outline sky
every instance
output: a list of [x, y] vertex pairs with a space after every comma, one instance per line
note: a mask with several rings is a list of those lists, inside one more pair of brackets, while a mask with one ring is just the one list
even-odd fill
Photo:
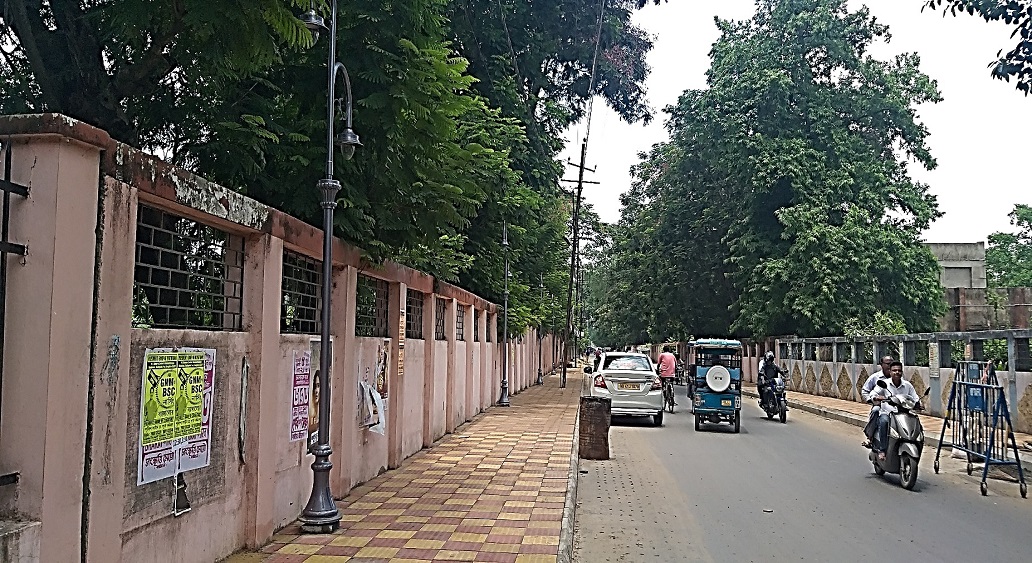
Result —
[[[884, 61], [901, 52], [918, 52], [922, 70], [938, 83], [944, 102], [919, 106], [918, 115], [931, 132], [927, 142], [939, 167], [929, 172], [918, 166], [911, 166], [912, 177], [928, 185], [944, 214], [923, 234], [926, 242], [978, 242], [997, 231], [1013, 231], [1008, 215], [1016, 203], [1032, 204], [1032, 190], [1014, 153], [1027, 151], [1028, 142], [1022, 135], [1032, 127], [1032, 96], [1027, 98], [1010, 83], [991, 78], [988, 66], [1001, 49], [1008, 49], [1016, 42], [1010, 38], [1011, 27], [967, 15], [942, 17], [942, 12], [922, 11], [923, 0], [849, 0], [850, 10], [866, 5], [879, 22], [889, 25], [892, 41], [872, 48], [872, 55]], [[639, 161], [638, 154], [667, 139], [664, 108], [674, 103], [685, 89], [704, 88], [710, 48], [718, 36], [713, 17], [744, 20], [753, 14], [754, 0], [671, 0], [658, 6], [650, 5], [636, 13], [633, 21], [653, 37], [654, 47], [647, 60], [652, 72], [646, 83], [648, 101], [656, 117], [648, 126], [624, 123], [601, 99], [595, 99], [586, 163], [597, 171], [584, 177], [601, 183], [584, 187], [585, 198], [606, 222], [619, 220], [619, 197], [630, 185], [629, 168]], [[567, 146], [560, 159], [577, 162], [586, 127], [583, 120], [566, 131]], [[576, 168], [568, 166], [565, 178], [576, 178]]]

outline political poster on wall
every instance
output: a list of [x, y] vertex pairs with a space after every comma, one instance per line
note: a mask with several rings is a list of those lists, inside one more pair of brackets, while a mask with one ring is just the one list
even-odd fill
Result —
[[141, 391], [140, 416], [140, 438], [138, 456], [138, 485], [174, 476], [180, 472], [207, 466], [210, 461], [210, 443], [215, 356], [215, 349], [179, 348], [159, 348], [145, 350]]
[[301, 352], [293, 351], [291, 408], [290, 443], [307, 439], [310, 419], [311, 375], [311, 351], [305, 351]]

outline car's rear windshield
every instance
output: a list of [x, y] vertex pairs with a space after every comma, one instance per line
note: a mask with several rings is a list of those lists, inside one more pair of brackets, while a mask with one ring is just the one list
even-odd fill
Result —
[[651, 371], [652, 368], [648, 359], [641, 356], [618, 356], [614, 357], [607, 357], [604, 362], [603, 369], [612, 370], [641, 371]]

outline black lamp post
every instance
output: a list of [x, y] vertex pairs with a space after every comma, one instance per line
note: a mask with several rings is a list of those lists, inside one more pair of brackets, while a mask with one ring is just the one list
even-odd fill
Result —
[[[333, 218], [337, 194], [341, 186], [334, 178], [334, 145], [340, 145], [344, 160], [350, 159], [361, 144], [358, 136], [352, 129], [352, 97], [349, 77], [345, 66], [336, 60], [336, 31], [337, 1], [331, 0], [331, 14], [329, 31], [327, 147], [326, 176], [316, 183], [321, 193], [324, 238], [322, 265], [322, 281], [320, 367], [317, 442], [309, 448], [315, 459], [312, 465], [313, 486], [310, 498], [301, 515], [302, 530], [311, 533], [330, 533], [338, 528], [341, 517], [330, 490], [329, 475], [332, 464], [329, 459], [332, 452], [329, 443], [331, 360], [330, 336]], [[346, 91], [346, 127], [339, 137], [334, 136], [335, 108], [335, 81], [339, 73], [343, 75]], [[313, 5], [299, 18], [317, 41], [320, 32], [327, 30], [324, 20], [315, 10]]]
[[507, 236], [507, 225], [503, 222], [503, 238], [502, 245], [504, 256], [504, 284], [503, 341], [503, 351], [502, 374], [500, 395], [496, 406], [506, 407], [510, 406], [509, 388], [507, 366], [508, 368], [508, 323], [509, 271], [509, 244]]
[[[537, 334], [539, 363], [538, 367], [536, 385], [543, 385], [542, 358], [542, 342], [543, 338], [542, 329], [544, 325], [543, 318]], [[539, 284], [541, 303], [544, 304], [544, 296], [543, 273], [541, 276]]]

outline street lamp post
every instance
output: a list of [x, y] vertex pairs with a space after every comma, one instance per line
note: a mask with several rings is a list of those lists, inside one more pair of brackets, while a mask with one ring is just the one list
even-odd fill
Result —
[[509, 286], [509, 244], [507, 236], [507, 225], [503, 222], [503, 238], [502, 245], [504, 256], [504, 306], [503, 319], [503, 351], [502, 374], [500, 396], [496, 405], [503, 407], [510, 406], [508, 375], [508, 308]]
[[[331, 13], [329, 31], [327, 126], [327, 147], [326, 176], [317, 182], [323, 211], [323, 236], [320, 365], [317, 442], [309, 448], [315, 459], [312, 465], [313, 481], [311, 495], [300, 517], [302, 530], [311, 533], [330, 533], [338, 528], [341, 517], [330, 491], [329, 474], [331, 468], [329, 439], [331, 362], [330, 331], [331, 312], [333, 219], [340, 182], [334, 179], [334, 145], [341, 145], [344, 160], [350, 159], [361, 144], [358, 136], [352, 129], [352, 97], [349, 77], [345, 65], [336, 61], [337, 1], [331, 0]], [[334, 136], [335, 106], [335, 81], [339, 73], [343, 75], [346, 92], [346, 127], [339, 137]], [[320, 32], [327, 29], [323, 19], [315, 10], [313, 5], [299, 18], [317, 41]]]
[[[542, 345], [543, 335], [541, 331], [544, 325], [543, 318], [541, 324], [539, 327], [537, 336], [538, 344], [538, 351], [539, 361], [536, 384], [541, 386], [543, 383], [542, 360]], [[544, 304], [544, 296], [543, 273], [542, 275], [539, 284], [541, 303]]]

